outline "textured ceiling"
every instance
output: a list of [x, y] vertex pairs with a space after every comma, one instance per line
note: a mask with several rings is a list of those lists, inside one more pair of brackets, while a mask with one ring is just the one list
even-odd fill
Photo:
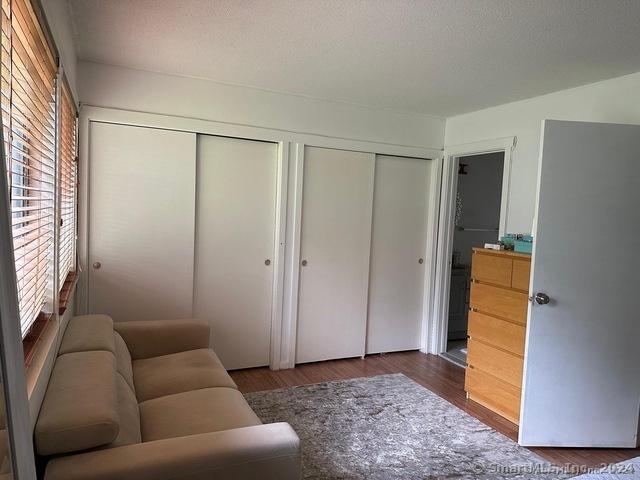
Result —
[[194, 0], [70, 0], [80, 59], [189, 76], [295, 94], [400, 110], [448, 116], [640, 71], [640, 0]]

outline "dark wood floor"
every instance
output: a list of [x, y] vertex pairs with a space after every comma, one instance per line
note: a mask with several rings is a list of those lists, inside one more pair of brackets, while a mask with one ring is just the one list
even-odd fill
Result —
[[[402, 373], [494, 429], [517, 442], [517, 426], [476, 403], [467, 399], [464, 390], [464, 369], [457, 366], [437, 356], [414, 352], [394, 353], [368, 356], [364, 359], [347, 359], [300, 365], [294, 369], [275, 371], [265, 368], [261, 368], [233, 371], [231, 375], [241, 391], [244, 393], [354, 378], [394, 373]], [[640, 449], [588, 449], [566, 448], [532, 448], [531, 450], [551, 462], [559, 466], [572, 465], [585, 466], [591, 468], [604, 463], [617, 463], [640, 455]]]

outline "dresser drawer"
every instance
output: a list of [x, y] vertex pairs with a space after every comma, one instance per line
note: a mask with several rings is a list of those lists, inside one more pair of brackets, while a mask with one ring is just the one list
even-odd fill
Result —
[[469, 315], [468, 333], [469, 337], [473, 338], [503, 349], [520, 356], [524, 356], [525, 332], [525, 327], [521, 325], [516, 324], [477, 312], [471, 311]]
[[489, 314], [501, 317], [525, 325], [527, 316], [528, 297], [526, 293], [514, 291], [503, 288], [474, 282], [471, 286], [470, 303], [470, 308]]
[[530, 274], [531, 262], [526, 260], [513, 260], [512, 277], [512, 288], [518, 289], [523, 291], [528, 292], [529, 288]]
[[513, 259], [493, 255], [474, 252], [473, 255], [471, 277], [475, 280], [503, 286], [510, 287], [512, 280], [512, 267]]
[[513, 354], [494, 347], [477, 340], [470, 338], [468, 342], [468, 350], [467, 363], [471, 366], [490, 374], [514, 386], [520, 388], [522, 383], [523, 359]]
[[521, 389], [513, 386], [499, 379], [487, 374], [476, 368], [467, 368], [465, 379], [465, 390], [469, 393], [469, 398], [498, 413], [518, 425], [519, 419], [521, 396]]

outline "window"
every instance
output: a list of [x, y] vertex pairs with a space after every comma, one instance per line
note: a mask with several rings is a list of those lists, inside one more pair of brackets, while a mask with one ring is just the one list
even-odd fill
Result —
[[52, 297], [54, 266], [54, 245], [56, 166], [56, 115], [55, 102], [57, 62], [30, 0], [2, 0], [1, 103], [6, 167], [9, 184], [14, 248], [21, 330], [24, 338]]
[[58, 189], [60, 201], [59, 210], [60, 225], [59, 230], [59, 272], [59, 286], [61, 290], [70, 272], [75, 271], [76, 223], [76, 187], [77, 183], [76, 142], [77, 125], [76, 118], [76, 108], [67, 85], [63, 83], [60, 96], [59, 115], [59, 126], [60, 130], [58, 146], [59, 150]]

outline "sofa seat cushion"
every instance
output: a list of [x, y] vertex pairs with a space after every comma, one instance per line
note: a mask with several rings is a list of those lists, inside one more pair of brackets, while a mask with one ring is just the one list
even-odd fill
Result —
[[142, 441], [145, 442], [190, 435], [260, 425], [260, 420], [251, 409], [240, 392], [233, 388], [220, 387], [195, 390], [167, 396], [146, 401], [140, 404], [140, 412], [142, 436]]
[[225, 387], [236, 388], [235, 384], [224, 368], [217, 356], [211, 349], [199, 349], [133, 361], [133, 373], [136, 395], [139, 402], [192, 390], [213, 387]]

